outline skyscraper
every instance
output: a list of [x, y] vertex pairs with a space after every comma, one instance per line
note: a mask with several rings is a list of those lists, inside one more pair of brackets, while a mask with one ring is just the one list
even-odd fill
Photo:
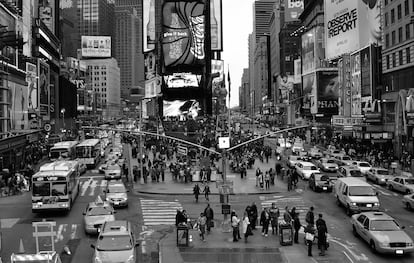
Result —
[[276, 2], [276, 0], [256, 0], [253, 4], [253, 31], [257, 43], [261, 36], [269, 34], [269, 22], [272, 15], [273, 10], [273, 6]]

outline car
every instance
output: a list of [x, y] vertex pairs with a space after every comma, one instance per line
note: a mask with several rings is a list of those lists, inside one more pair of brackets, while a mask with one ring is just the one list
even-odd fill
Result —
[[402, 202], [407, 209], [410, 210], [414, 209], [414, 195], [412, 194], [408, 194], [410, 195], [404, 195], [402, 201]]
[[355, 161], [349, 156], [345, 155], [341, 155], [334, 158], [336, 162], [339, 166], [348, 165], [353, 165], [351, 164]]
[[316, 162], [317, 167], [321, 169], [322, 171], [329, 172], [336, 172], [338, 169], [338, 165], [336, 164], [334, 159], [328, 158], [322, 158]]
[[287, 165], [288, 167], [293, 168], [295, 167], [296, 163], [302, 161], [302, 157], [295, 155], [290, 155], [288, 158]]
[[363, 177], [363, 175], [358, 167], [354, 166], [346, 165], [342, 166], [341, 165], [338, 169], [338, 176], [341, 177]]
[[386, 185], [386, 183], [388, 180], [392, 180], [393, 177], [387, 169], [381, 168], [373, 167], [366, 172], [366, 176], [367, 180], [370, 180], [374, 182], [379, 185]]
[[304, 151], [304, 149], [303, 142], [294, 142], [293, 146], [292, 147], [292, 151], [295, 152], [300, 152]]
[[136, 240], [135, 234], [132, 227], [131, 223], [125, 220], [118, 220], [114, 221], [105, 222], [102, 227], [97, 240], [96, 245], [92, 244], [91, 247], [94, 248], [93, 262], [97, 263], [104, 262], [136, 262], [136, 248], [139, 244], [138, 240]]
[[86, 234], [98, 234], [103, 223], [110, 221], [115, 221], [115, 214], [116, 212], [112, 206], [109, 202], [103, 202], [99, 195], [94, 203], [93, 201], [87, 205], [85, 212], [83, 212], [84, 218], [84, 225]]
[[313, 163], [300, 161], [301, 162], [296, 163], [296, 172], [300, 178], [301, 177], [304, 180], [308, 180], [310, 177], [312, 173], [319, 171], [318, 169]]
[[362, 161], [354, 161], [353, 164], [355, 166], [359, 169], [360, 169], [361, 173], [365, 175], [367, 171], [369, 171], [372, 167], [368, 162]]
[[121, 180], [116, 180], [118, 181], [108, 181], [106, 188], [104, 190], [105, 196], [105, 200], [110, 203], [113, 207], [127, 207], [128, 205], [128, 197], [127, 192], [128, 192], [124, 184]]
[[353, 215], [351, 218], [352, 228], [353, 233], [356, 237], [360, 237], [369, 244], [373, 252], [386, 253], [397, 255], [403, 255], [414, 251], [413, 241], [408, 234], [403, 231], [404, 227], [400, 227], [396, 220], [389, 215], [383, 212], [364, 212], [362, 213]]
[[118, 147], [114, 147], [110, 149], [110, 153], [112, 153], [119, 157], [122, 157], [122, 151], [123, 151], [121, 146], [119, 145]]
[[336, 158], [346, 155], [345, 152], [335, 149], [336, 150], [333, 150], [329, 152], [328, 153], [327, 155], [332, 158]]
[[118, 180], [116, 179], [121, 179], [122, 175], [121, 170], [120, 164], [119, 166], [117, 163], [109, 163], [104, 171], [105, 175], [104, 174], [104, 179], [109, 180], [113, 179]]
[[309, 152], [309, 154], [312, 158], [317, 159], [322, 158], [323, 156], [323, 155], [322, 151], [318, 148], [316, 147], [312, 147]]
[[309, 179], [309, 188], [316, 192], [318, 191], [320, 192], [324, 191], [328, 192], [332, 192], [333, 186], [329, 176], [321, 173], [319, 172], [316, 172], [312, 173]]
[[387, 182], [387, 186], [389, 190], [393, 190], [401, 192], [405, 194], [409, 194], [414, 193], [414, 178], [401, 176], [398, 176], [393, 179], [394, 180], [390, 180]]

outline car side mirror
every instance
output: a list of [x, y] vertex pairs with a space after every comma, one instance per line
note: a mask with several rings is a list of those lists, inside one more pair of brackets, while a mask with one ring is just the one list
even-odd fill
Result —
[[93, 244], [91, 244], [90, 247], [94, 249], [97, 247]]

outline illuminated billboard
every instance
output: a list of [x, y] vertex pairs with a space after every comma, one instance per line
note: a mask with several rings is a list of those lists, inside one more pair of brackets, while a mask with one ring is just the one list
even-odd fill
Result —
[[317, 74], [317, 113], [327, 115], [337, 115], [338, 113], [339, 84], [338, 71], [318, 71]]
[[199, 87], [200, 85], [201, 77], [203, 76], [199, 75], [195, 75], [190, 73], [175, 73], [173, 74], [164, 76], [164, 80], [168, 88], [183, 88], [190, 87], [188, 88], [195, 87]]
[[304, 9], [304, 0], [286, 0], [285, 3], [285, 12], [284, 10], [285, 16], [285, 22], [289, 22], [298, 21], [300, 15]]
[[142, 16], [143, 20], [142, 26], [143, 24], [143, 51], [146, 52], [150, 51], [155, 49], [156, 40], [155, 23], [155, 0], [143, 0], [143, 12]]
[[211, 29], [210, 27], [211, 37], [211, 50], [216, 51], [222, 51], [223, 49], [222, 34], [222, 0], [210, 0], [210, 21]]
[[349, 53], [360, 49], [363, 47], [373, 43], [381, 44], [381, 30], [380, 26], [381, 12], [381, 0], [349, 0], [345, 1], [339, 0], [333, 0], [331, 1], [324, 1], [325, 5], [325, 18], [326, 58], [331, 59], [340, 56], [345, 53]]
[[351, 104], [352, 102], [351, 109], [351, 116], [354, 117], [362, 117], [362, 106], [361, 85], [361, 76], [360, 53], [358, 52], [351, 55]]
[[28, 109], [32, 111], [37, 110], [38, 108], [38, 90], [37, 75], [38, 77], [37, 65], [30, 63], [26, 62], [26, 81], [28, 84], [29, 89], [28, 94]]
[[50, 92], [50, 70], [49, 66], [46, 62], [39, 60], [38, 67], [39, 72], [38, 74], [39, 78], [38, 81], [39, 95], [40, 115], [49, 117]]
[[200, 103], [196, 100], [172, 100], [174, 101], [163, 100], [163, 116], [166, 117], [179, 117], [181, 121], [182, 120], [187, 120], [185, 119], [191, 118], [195, 119], [196, 118], [200, 115], [201, 111]]
[[224, 85], [224, 61], [222, 60], [211, 60], [211, 68], [212, 74], [217, 73], [221, 74], [220, 75], [212, 80], [212, 86], [213, 96], [217, 96], [219, 94], [220, 90]]
[[302, 74], [305, 75], [309, 73], [313, 72], [320, 63], [320, 58], [322, 58], [324, 53], [324, 41], [323, 34], [324, 36], [323, 27], [318, 26], [309, 30], [302, 35]]
[[145, 83], [145, 98], [147, 99], [155, 97], [159, 96], [158, 95], [161, 91], [161, 77], [157, 76], [158, 77], [153, 78], [150, 80], [146, 80]]
[[285, 104], [289, 104], [291, 99], [291, 96], [294, 91], [294, 76], [284, 74], [278, 77], [279, 97], [279, 102]]
[[149, 52], [144, 55], [144, 64], [145, 80], [150, 80], [156, 77], [156, 56], [154, 52]]
[[111, 57], [111, 37], [107, 36], [82, 36], [81, 39], [81, 51], [82, 57], [86, 57], [90, 58], [94, 57], [103, 58]]
[[313, 113], [317, 113], [316, 102], [316, 76], [315, 72], [310, 74], [304, 75], [302, 80], [303, 90], [303, 104], [302, 108], [307, 111]]
[[205, 26], [204, 3], [197, 1], [179, 1], [177, 2], [165, 2], [162, 8], [162, 47], [165, 72], [200, 72], [205, 64]]

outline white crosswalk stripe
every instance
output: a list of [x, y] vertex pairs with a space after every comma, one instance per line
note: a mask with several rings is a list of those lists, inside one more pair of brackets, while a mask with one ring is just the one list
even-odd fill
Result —
[[180, 202], [156, 200], [142, 199], [140, 201], [141, 207], [144, 223], [144, 225], [148, 226], [159, 225], [175, 225], [175, 217], [178, 209], [182, 209]]
[[87, 179], [89, 180], [81, 180], [80, 185], [80, 190], [79, 195], [82, 196], [94, 196], [97, 194], [101, 193], [104, 188], [105, 190], [106, 184], [107, 186], [107, 181], [102, 178], [95, 178], [91, 177]]
[[302, 224], [306, 223], [305, 222], [306, 214], [309, 209], [309, 205], [306, 204], [302, 197], [283, 197], [279, 198], [262, 201], [261, 204], [262, 208], [270, 208], [273, 202], [274, 203], [275, 203], [277, 208], [278, 207], [280, 212], [279, 221], [283, 220], [283, 215], [285, 211], [285, 207], [287, 206], [289, 207], [289, 211], [294, 207], [296, 208], [296, 212], [299, 213], [299, 219]]

